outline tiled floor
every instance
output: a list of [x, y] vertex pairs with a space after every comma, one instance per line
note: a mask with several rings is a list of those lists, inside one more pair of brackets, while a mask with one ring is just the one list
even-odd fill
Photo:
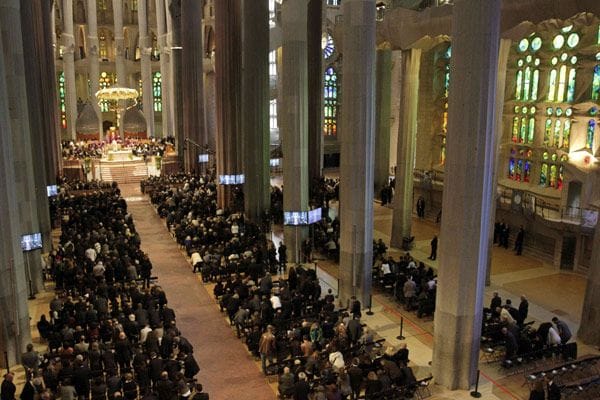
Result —
[[[178, 314], [178, 324], [197, 350], [197, 355], [202, 369], [198, 377], [211, 394], [211, 399], [274, 399], [275, 384], [268, 385], [268, 381], [260, 374], [259, 363], [252, 359], [235, 335], [211, 298], [211, 287], [202, 285], [197, 276], [192, 275], [183, 255], [167, 233], [166, 229], [145, 198], [140, 196], [138, 185], [123, 185], [122, 189], [141, 235], [143, 249], [149, 253], [156, 272]], [[585, 287], [585, 279], [579, 275], [560, 271], [535, 259], [515, 255], [509, 250], [493, 248], [491, 286], [487, 288], [485, 304], [489, 303], [492, 291], [498, 291], [503, 299], [511, 298], [518, 303], [519, 294], [526, 294], [530, 300], [530, 317], [538, 321], [549, 321], [554, 314], [569, 323], [573, 332], [577, 331]], [[388, 345], [396, 345], [401, 342], [395, 338], [400, 334], [400, 321], [403, 321], [403, 334], [410, 350], [411, 364], [418, 378], [428, 376], [430, 369], [433, 323], [431, 318], [420, 319], [402, 310], [392, 298], [385, 294], [375, 294], [374, 299], [373, 316], [364, 316], [364, 322], [379, 335], [385, 338]], [[522, 375], [508, 377], [494, 364], [481, 363], [481, 379], [479, 389], [483, 399], [527, 399], [529, 394]], [[439, 232], [439, 225], [429, 221], [420, 221], [415, 218], [413, 225], [416, 246], [410, 254], [437, 269], [437, 261], [428, 261], [430, 238]], [[375, 239], [381, 238], [389, 244], [392, 209], [376, 204], [374, 217]], [[337, 265], [324, 260], [319, 262], [319, 276], [325, 288], [330, 287], [337, 291]], [[432, 399], [472, 399], [468, 391], [447, 391], [434, 385]], [[48, 293], [31, 302], [32, 322], [34, 325], [40, 314], [47, 311]], [[595, 349], [580, 345], [579, 355], [598, 353]], [[283, 233], [276, 227], [273, 234], [274, 241], [278, 242]], [[393, 255], [401, 254], [398, 249], [390, 249]]]

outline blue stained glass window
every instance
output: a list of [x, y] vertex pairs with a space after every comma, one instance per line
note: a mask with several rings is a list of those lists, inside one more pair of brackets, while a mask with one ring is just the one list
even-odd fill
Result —
[[338, 105], [337, 92], [337, 74], [334, 68], [330, 66], [326, 69], [324, 79], [324, 117], [323, 130], [325, 136], [333, 136], [337, 135], [337, 109]]

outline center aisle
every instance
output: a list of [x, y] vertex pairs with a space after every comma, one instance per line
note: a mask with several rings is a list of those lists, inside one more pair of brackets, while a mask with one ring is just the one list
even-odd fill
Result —
[[194, 275], [189, 264], [167, 230], [164, 221], [160, 219], [146, 196], [142, 195], [138, 184], [120, 185], [123, 196], [127, 202], [128, 210], [133, 216], [136, 228], [141, 238], [141, 249], [148, 254], [153, 266], [152, 275], [159, 278], [158, 284], [165, 290], [169, 304], [175, 311], [177, 319], [177, 326], [194, 347], [194, 355], [201, 369], [197, 377], [212, 400], [246, 399], [259, 400], [274, 399], [276, 396], [243, 344], [234, 334], [213, 300], [212, 293], [208, 293], [198, 276]]

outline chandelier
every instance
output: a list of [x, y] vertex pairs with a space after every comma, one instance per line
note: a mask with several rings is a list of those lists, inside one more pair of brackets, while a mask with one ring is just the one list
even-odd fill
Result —
[[[107, 102], [111, 110], [118, 112], [129, 109], [137, 105], [137, 99], [139, 95], [138, 91], [134, 89], [116, 86], [112, 86], [112, 87], [101, 89], [95, 94], [99, 104], [105, 101]], [[122, 107], [118, 102], [131, 102], [131, 104]]]

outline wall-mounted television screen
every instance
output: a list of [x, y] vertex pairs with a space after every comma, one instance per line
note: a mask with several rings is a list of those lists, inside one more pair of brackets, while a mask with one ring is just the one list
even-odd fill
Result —
[[318, 208], [308, 211], [308, 223], [311, 224], [316, 223], [321, 221], [322, 217], [322, 208]]
[[294, 226], [301, 225], [308, 225], [308, 212], [304, 211], [292, 211], [290, 212], [284, 212], [284, 225], [290, 225]]
[[58, 194], [58, 186], [56, 185], [51, 185], [47, 186], [47, 195], [48, 197], [57, 196]]
[[35, 233], [29, 234], [22, 235], [21, 240], [21, 245], [22, 251], [30, 251], [42, 248], [42, 237], [41, 233]]
[[209, 162], [209, 154], [199, 154], [198, 157], [198, 162], [201, 163], [205, 163]]

